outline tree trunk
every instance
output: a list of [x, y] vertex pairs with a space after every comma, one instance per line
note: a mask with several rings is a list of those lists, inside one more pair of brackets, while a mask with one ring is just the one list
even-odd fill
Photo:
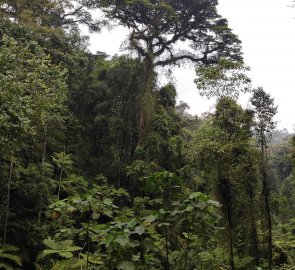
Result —
[[45, 123], [44, 130], [44, 138], [43, 142], [42, 157], [42, 170], [43, 170], [45, 162], [46, 156], [47, 139], [48, 131], [48, 127], [47, 123]]
[[165, 270], [170, 270], [169, 254], [168, 239], [168, 228], [166, 228], [165, 235], [165, 243], [166, 253], [166, 257]]
[[267, 227], [267, 236], [268, 256], [268, 269], [271, 270], [272, 268], [272, 222], [271, 217], [269, 200], [270, 194], [268, 183], [267, 166], [267, 158], [266, 147], [264, 143], [261, 148], [262, 164], [262, 192], [264, 203], [265, 216]]
[[[235, 269], [234, 260], [233, 241], [233, 237], [232, 230], [233, 232], [232, 211], [232, 203], [231, 186], [227, 176], [223, 175], [220, 168], [223, 165], [219, 165], [218, 172], [218, 181], [217, 179], [218, 184], [217, 188], [218, 192], [218, 196], [220, 196], [220, 201], [223, 207], [222, 208], [223, 214], [227, 224], [226, 223], [228, 238], [228, 243], [229, 261], [230, 269], [233, 270]], [[226, 175], [228, 174], [227, 172]]]
[[3, 243], [5, 246], [7, 237], [8, 221], [9, 215], [10, 203], [10, 199], [11, 185], [13, 169], [13, 157], [11, 157], [10, 166], [9, 174], [6, 185], [6, 190], [7, 194], [6, 195], [5, 209], [4, 226], [3, 239]]
[[185, 255], [185, 259], [184, 270], [188, 269], [187, 268], [188, 262], [189, 253], [190, 249], [190, 235], [188, 235], [187, 239], [187, 243]]
[[123, 134], [121, 133], [119, 145], [119, 165], [117, 175], [117, 187], [120, 188], [121, 186], [121, 169], [122, 165], [123, 151]]
[[89, 201], [88, 208], [88, 216], [87, 231], [87, 250], [86, 265], [86, 270], [90, 269], [89, 268], [89, 262], [90, 246], [90, 229], [89, 231], [90, 224], [91, 210], [90, 203]]
[[265, 196], [265, 203], [266, 217], [268, 229], [267, 241], [268, 243], [268, 269], [271, 270], [272, 268], [272, 225], [270, 209], [269, 202], [269, 195]]
[[57, 196], [58, 201], [60, 198], [61, 185], [63, 173], [63, 169], [61, 168], [60, 170], [59, 181], [58, 191]]
[[[42, 161], [41, 159], [42, 165], [41, 171], [42, 177], [43, 180], [44, 178], [44, 169], [46, 157], [47, 140], [48, 134], [48, 125], [49, 124], [45, 123], [44, 128], [44, 136], [43, 140], [42, 155]], [[38, 211], [38, 222], [39, 226], [41, 224], [42, 210], [42, 195], [41, 193], [40, 203]]]
[[145, 65], [142, 90], [141, 99], [140, 110], [138, 116], [138, 128], [139, 134], [138, 143], [139, 145], [143, 145], [147, 135], [153, 112], [154, 101], [153, 98], [153, 64], [151, 61], [147, 60], [145, 64]]
[[61, 185], [63, 173], [63, 169], [65, 160], [66, 149], [66, 145], [64, 144], [63, 160], [60, 168], [59, 183], [58, 190], [57, 199], [59, 200], [60, 197]]
[[259, 255], [258, 242], [257, 225], [256, 227], [255, 211], [253, 214], [253, 212], [255, 208], [253, 198], [253, 192], [251, 189], [250, 201], [251, 199], [251, 230], [252, 250], [252, 255], [254, 259], [257, 266], [259, 265]]
[[232, 223], [231, 218], [230, 211], [228, 208], [227, 212], [228, 212], [227, 216], [228, 222], [228, 232], [229, 242], [228, 240], [229, 246], [229, 261], [231, 270], [235, 270], [234, 259], [233, 245], [232, 232]]

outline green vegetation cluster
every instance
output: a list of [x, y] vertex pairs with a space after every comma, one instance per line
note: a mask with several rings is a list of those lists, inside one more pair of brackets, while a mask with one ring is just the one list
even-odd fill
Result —
[[[276, 131], [273, 118], [277, 111], [274, 101], [262, 88], [252, 89], [246, 73], [249, 68], [243, 65], [240, 41], [227, 26], [227, 21], [218, 15], [215, 0], [79, 0], [73, 1], [43, 0], [0, 0], [0, 257], [0, 269], [49, 270], [77, 269], [110, 270], [136, 270], [295, 269], [295, 140], [287, 131]], [[198, 117], [187, 113], [188, 105], [183, 102], [176, 104], [176, 89], [172, 82], [162, 86], [158, 85], [158, 67], [172, 66], [188, 60], [196, 65], [196, 84], [202, 95], [216, 99], [215, 112]], [[107, 26], [122, 25], [130, 29], [126, 47], [132, 54], [110, 57], [102, 52], [92, 54], [87, 49], [87, 38], [81, 35], [78, 26], [82, 24], [87, 25], [91, 31], [98, 31]], [[252, 92], [251, 108], [243, 109], [236, 101], [241, 92]], [[97, 20], [91, 17], [96, 11], [102, 16]], [[180, 50], [181, 41], [191, 48]]]

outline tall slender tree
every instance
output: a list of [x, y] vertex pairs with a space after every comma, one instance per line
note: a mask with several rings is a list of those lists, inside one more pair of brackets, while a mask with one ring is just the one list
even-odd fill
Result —
[[257, 140], [258, 147], [260, 148], [260, 153], [261, 157], [260, 161], [260, 165], [262, 184], [262, 194], [265, 218], [267, 226], [267, 235], [268, 257], [268, 269], [271, 270], [272, 268], [272, 224], [270, 204], [270, 190], [268, 170], [268, 162], [267, 149], [269, 145], [276, 123], [273, 118], [277, 112], [277, 106], [274, 105], [274, 99], [268, 94], [260, 87], [255, 89], [251, 98], [251, 103], [253, 107], [255, 115], [255, 133]]
[[[247, 175], [247, 170], [254, 170], [250, 161], [253, 157], [250, 144], [252, 119], [252, 113], [248, 110], [244, 110], [238, 105], [234, 99], [227, 97], [220, 99], [216, 106], [216, 111], [212, 118], [204, 124], [196, 133], [196, 137], [191, 146], [193, 155], [196, 156], [197, 167], [200, 172], [200, 177], [210, 184], [208, 192], [213, 192], [217, 199], [222, 205], [222, 214], [226, 231], [226, 241], [228, 249], [229, 261], [230, 269], [236, 269], [235, 260], [239, 255], [249, 255], [249, 251], [245, 249], [246, 243], [240, 246], [237, 239], [243, 235], [249, 234], [247, 229], [252, 226], [245, 222], [241, 224], [240, 219], [245, 216], [245, 212], [250, 212], [253, 206], [249, 192], [245, 189], [245, 185], [252, 185], [249, 175]], [[247, 166], [245, 160], [249, 161]]]

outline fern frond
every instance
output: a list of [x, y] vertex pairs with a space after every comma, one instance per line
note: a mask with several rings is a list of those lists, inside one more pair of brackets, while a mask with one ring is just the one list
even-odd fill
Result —
[[51, 269], [52, 270], [68, 270], [81, 269], [81, 267], [86, 265], [86, 261], [82, 262], [81, 263], [79, 259], [74, 258], [69, 260], [64, 260], [58, 261], [55, 263]]
[[[102, 261], [100, 256], [96, 256], [92, 254], [89, 254], [88, 257], [88, 262], [89, 262], [94, 265], [101, 265], [105, 263]], [[84, 259], [86, 263], [87, 259], [87, 254], [82, 254], [80, 255], [83, 257], [83, 261]]]
[[0, 269], [10, 270], [11, 268], [12, 270], [14, 269], [12, 265], [15, 265], [22, 266], [22, 262], [21, 257], [15, 254], [12, 254], [18, 251], [20, 250], [17, 247], [9, 245], [2, 245], [4, 246], [0, 246]]
[[62, 266], [61, 262], [56, 262], [58, 263], [55, 263], [51, 269], [52, 270], [62, 270], [65, 268], [63, 267]]
[[19, 251], [19, 248], [16, 247], [11, 245], [2, 245], [4, 246], [0, 246], [0, 254], [6, 252], [4, 253], [9, 252], [15, 252]]
[[38, 261], [49, 255], [56, 254], [60, 253], [59, 252], [58, 250], [53, 250], [45, 249], [47, 250], [43, 250], [43, 251], [37, 258], [39, 259], [37, 259]]
[[39, 257], [38, 255], [38, 259], [42, 259], [47, 256], [49, 255], [56, 254], [64, 258], [68, 259], [72, 257], [73, 257], [73, 255], [71, 251], [63, 250], [50, 250], [46, 249], [48, 250], [44, 250], [42, 254]]
[[37, 259], [38, 261], [43, 258], [49, 255], [57, 255], [63, 258], [68, 259], [72, 258], [74, 256], [74, 252], [81, 250], [82, 248], [77, 246], [73, 246], [73, 242], [72, 240], [68, 240], [62, 241], [57, 242], [50, 238], [43, 241], [43, 243], [50, 249], [47, 249], [43, 250], [42, 254], [39, 255]]
[[64, 258], [69, 259], [73, 257], [73, 254], [72, 253], [67, 251], [62, 251], [64, 252], [60, 252], [59, 255]]
[[35, 269], [36, 270], [45, 270], [40, 264], [36, 263], [34, 263]]
[[73, 245], [73, 241], [71, 240], [57, 241], [59, 242], [52, 240], [54, 239], [48, 238], [43, 241], [44, 244], [51, 249], [56, 250], [64, 250], [72, 246]]
[[22, 266], [22, 262], [20, 257], [16, 255], [5, 253], [0, 253], [0, 261], [3, 258], [8, 260], [20, 266]]
[[72, 265], [73, 269], [81, 269], [82, 267], [87, 265], [87, 260], [84, 259], [80, 260], [82, 259], [78, 260], [74, 263]]

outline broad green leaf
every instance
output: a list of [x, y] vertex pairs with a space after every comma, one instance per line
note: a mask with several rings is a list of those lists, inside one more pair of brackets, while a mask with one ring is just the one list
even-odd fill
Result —
[[115, 242], [119, 243], [120, 245], [124, 247], [129, 244], [129, 239], [127, 239], [129, 238], [119, 237], [115, 239]]
[[124, 261], [118, 265], [117, 268], [120, 270], [134, 270], [136, 269], [134, 264], [132, 262], [126, 261]]
[[145, 227], [141, 226], [137, 226], [134, 231], [136, 233], [139, 235], [142, 235], [145, 231]]
[[96, 212], [93, 212], [91, 216], [92, 219], [94, 220], [98, 220], [100, 216], [100, 214]]

